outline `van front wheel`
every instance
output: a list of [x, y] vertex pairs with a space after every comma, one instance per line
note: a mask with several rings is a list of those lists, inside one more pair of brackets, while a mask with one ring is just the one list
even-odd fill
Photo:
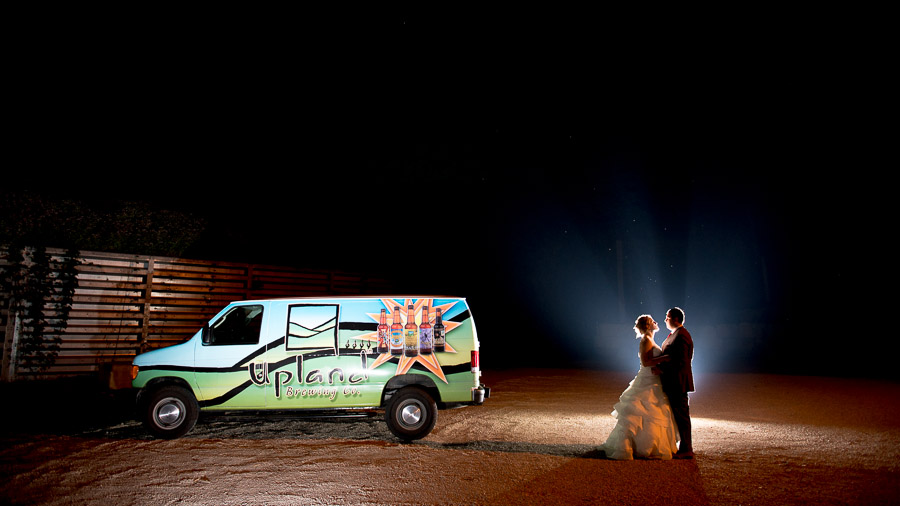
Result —
[[386, 409], [385, 416], [388, 427], [393, 434], [402, 440], [407, 441], [420, 439], [428, 435], [435, 425], [437, 417], [437, 405], [429, 394], [418, 388], [404, 388], [395, 393], [391, 398]]
[[144, 425], [157, 437], [168, 439], [174, 439], [182, 436], [192, 429], [196, 422], [199, 414], [199, 406], [196, 399], [191, 392], [177, 386], [166, 386], [152, 392], [143, 405], [141, 411]]

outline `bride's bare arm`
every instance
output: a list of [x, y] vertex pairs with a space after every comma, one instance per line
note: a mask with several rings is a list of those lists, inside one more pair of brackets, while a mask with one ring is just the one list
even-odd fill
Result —
[[640, 346], [640, 358], [642, 366], [652, 367], [669, 360], [671, 358], [666, 355], [661, 355], [657, 357], [653, 357], [653, 343], [648, 339], [642, 339]]
[[661, 355], [657, 357], [652, 357], [652, 351], [646, 354], [642, 354], [641, 359], [641, 363], [645, 366], [652, 367], [664, 362], [670, 360], [670, 357], [666, 355]]

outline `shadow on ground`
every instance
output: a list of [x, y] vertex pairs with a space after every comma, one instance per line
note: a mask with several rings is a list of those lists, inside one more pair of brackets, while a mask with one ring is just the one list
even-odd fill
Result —
[[[101, 438], [119, 440], [126, 439], [149, 440], [154, 439], [136, 418], [135, 403], [136, 392], [130, 389], [116, 390], [104, 389], [101, 383], [90, 378], [36, 382], [7, 383], [0, 386], [0, 396], [19, 408], [20, 416], [14, 417], [3, 429], [4, 433], [22, 435], [35, 434]], [[202, 414], [197, 424], [185, 439], [223, 438], [236, 439], [319, 439], [340, 438], [358, 440], [376, 440], [391, 443], [401, 443], [387, 428], [381, 411], [351, 418], [321, 416], [310, 418], [298, 415], [282, 414], [251, 416], [236, 414]], [[441, 443], [429, 441], [420, 441], [408, 443], [435, 449], [488, 451], [510, 453], [526, 453], [577, 458], [602, 459], [606, 456], [593, 445], [573, 444], [544, 444], [515, 441], [497, 441], [477, 440], [463, 443]]]

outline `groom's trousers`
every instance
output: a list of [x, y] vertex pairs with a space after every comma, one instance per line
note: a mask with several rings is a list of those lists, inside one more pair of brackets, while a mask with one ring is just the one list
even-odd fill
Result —
[[670, 402], [674, 419], [678, 429], [680, 436], [679, 452], [692, 452], [691, 427], [688, 393], [684, 392], [666, 392]]

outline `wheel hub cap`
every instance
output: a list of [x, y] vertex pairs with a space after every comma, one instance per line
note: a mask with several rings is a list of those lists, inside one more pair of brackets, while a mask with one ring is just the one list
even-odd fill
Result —
[[167, 403], [159, 408], [157, 415], [158, 420], [165, 425], [170, 425], [177, 422], [181, 416], [181, 408], [175, 403]]
[[417, 424], [420, 420], [422, 416], [421, 410], [418, 406], [414, 405], [408, 405], [402, 408], [400, 415], [403, 422], [408, 425], [413, 425]]

